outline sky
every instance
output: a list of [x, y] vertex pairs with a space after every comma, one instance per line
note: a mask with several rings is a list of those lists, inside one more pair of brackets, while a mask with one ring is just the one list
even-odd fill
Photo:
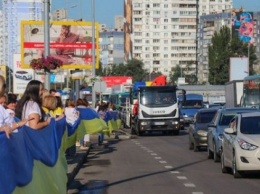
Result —
[[[113, 28], [114, 26], [114, 16], [117, 15], [123, 15], [124, 9], [123, 11], [124, 0], [93, 0], [95, 3], [95, 21], [96, 21], [102, 24], [107, 24], [108, 28]], [[51, 10], [63, 8], [68, 10], [71, 19], [78, 19], [82, 18], [90, 22], [92, 17], [91, 12], [91, 4], [92, 0], [51, 0], [52, 2], [51, 6]], [[233, 7], [236, 8], [244, 7], [246, 11], [260, 11], [260, 0], [233, 0]], [[0, 0], [0, 8], [2, 4], [2, 0]]]

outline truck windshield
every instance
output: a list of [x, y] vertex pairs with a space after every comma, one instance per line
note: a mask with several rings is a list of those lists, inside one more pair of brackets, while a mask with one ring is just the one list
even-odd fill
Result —
[[245, 104], [248, 105], [259, 105], [260, 103], [260, 97], [259, 99], [260, 90], [256, 89], [247, 89], [249, 90], [245, 91]]
[[155, 91], [141, 91], [140, 94], [140, 104], [145, 105], [170, 105], [175, 104], [177, 100], [176, 101], [176, 96], [175, 92], [171, 91], [159, 91], [153, 90]]

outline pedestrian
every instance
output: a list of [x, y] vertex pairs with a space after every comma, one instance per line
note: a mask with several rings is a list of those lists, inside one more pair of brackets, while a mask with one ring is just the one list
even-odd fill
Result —
[[49, 118], [45, 120], [45, 114], [42, 108], [40, 95], [41, 97], [43, 89], [43, 85], [40, 81], [36, 80], [31, 80], [27, 85], [25, 91], [20, 100], [19, 100], [15, 109], [15, 115], [17, 118], [24, 119], [28, 119], [28, 121], [26, 125], [33, 129], [37, 129], [35, 130], [41, 129], [47, 126], [50, 122], [50, 118]]
[[62, 115], [64, 115], [64, 109], [62, 101], [61, 95], [58, 91], [57, 93], [56, 91], [55, 96], [57, 100], [57, 105], [55, 110], [53, 111], [54, 113], [55, 118], [57, 118]]
[[57, 105], [57, 99], [56, 97], [51, 95], [47, 95], [47, 97], [46, 95], [42, 101], [42, 109], [44, 110], [45, 114], [45, 119], [47, 119], [49, 117], [53, 117], [57, 121], [63, 118], [64, 116], [64, 114], [62, 114], [57, 117], [54, 114], [54, 110], [56, 109]]
[[56, 90], [54, 89], [50, 89], [49, 94], [55, 96], [56, 92]]
[[[0, 131], [4, 131], [6, 134], [7, 138], [10, 138], [10, 134], [14, 132], [14, 130], [15, 130], [20, 127], [24, 125], [28, 120], [29, 119], [24, 119], [17, 122], [15, 122], [14, 117], [13, 118], [1, 103], [0, 105]], [[0, 77], [0, 97], [4, 96], [6, 88], [6, 85], [4, 77], [1, 74]]]
[[65, 108], [64, 113], [65, 114], [67, 123], [68, 123], [72, 125], [74, 124], [79, 117], [79, 111], [76, 110], [76, 108], [75, 103], [73, 99], [67, 99], [65, 104]]
[[[90, 143], [90, 136], [89, 134], [85, 134], [83, 138], [81, 139], [80, 139], [79, 143], [80, 149], [84, 150], [87, 149], [87, 148]], [[76, 103], [77, 108], [78, 110], [80, 109], [89, 107], [89, 104], [87, 100], [85, 99], [83, 99], [79, 98]]]
[[15, 115], [15, 109], [17, 102], [17, 96], [15, 94], [11, 93], [9, 93], [7, 97], [6, 109], [11, 116], [14, 117]]
[[[107, 112], [107, 108], [108, 108], [106, 103], [103, 103], [99, 106], [98, 113], [101, 119], [105, 120], [106, 112]], [[104, 139], [104, 135], [103, 133], [99, 133], [98, 138], [98, 144], [101, 145], [103, 143]]]

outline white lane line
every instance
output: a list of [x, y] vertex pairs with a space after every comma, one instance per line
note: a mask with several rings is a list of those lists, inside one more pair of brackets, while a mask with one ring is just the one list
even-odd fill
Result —
[[154, 153], [151, 153], [151, 155], [156, 156], [158, 154]]
[[140, 145], [140, 143], [138, 142], [134, 143], [137, 145]]
[[156, 157], [154, 158], [158, 160], [159, 159], [163, 159], [160, 157]]
[[165, 161], [158, 161], [162, 164], [168, 163]]
[[187, 177], [183, 176], [177, 176], [178, 179], [183, 180], [187, 180]]
[[172, 169], [174, 167], [170, 166], [165, 166], [166, 169]]
[[147, 150], [148, 153], [152, 153], [154, 151], [150, 150]]
[[184, 186], [187, 187], [196, 187], [195, 184], [191, 183], [185, 183]]
[[192, 192], [192, 194], [205, 194], [202, 192]]
[[177, 171], [169, 171], [173, 174], [179, 174], [181, 172]]

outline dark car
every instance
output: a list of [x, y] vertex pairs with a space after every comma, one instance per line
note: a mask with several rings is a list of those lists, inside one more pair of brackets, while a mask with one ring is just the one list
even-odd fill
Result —
[[208, 124], [212, 122], [212, 120], [217, 112], [218, 109], [212, 109], [200, 109], [195, 115], [193, 121], [194, 122], [190, 124], [189, 129], [189, 148], [190, 150], [199, 151], [200, 148], [203, 147], [207, 147], [207, 136]]
[[219, 109], [216, 115], [208, 127], [207, 140], [208, 147], [207, 148], [208, 154], [208, 158], [211, 159], [213, 158], [215, 162], [219, 162], [220, 160], [220, 153], [221, 145], [223, 137], [223, 132], [225, 128], [227, 128], [232, 118], [239, 113], [249, 112], [253, 112], [258, 111], [258, 110], [254, 108], [249, 108], [235, 107], [233, 108], [225, 108]]

